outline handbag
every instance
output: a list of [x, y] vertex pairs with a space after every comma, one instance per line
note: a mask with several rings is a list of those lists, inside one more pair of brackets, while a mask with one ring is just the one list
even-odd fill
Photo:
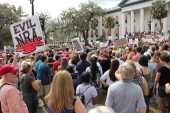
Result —
[[[153, 87], [151, 88], [149, 88], [149, 92], [148, 97], [153, 97]], [[142, 69], [140, 68], [141, 71], [144, 78], [144, 75]], [[148, 82], [148, 84], [149, 84], [149, 83]]]

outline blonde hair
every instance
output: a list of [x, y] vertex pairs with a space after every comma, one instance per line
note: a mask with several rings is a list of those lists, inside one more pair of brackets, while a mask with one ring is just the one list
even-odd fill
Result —
[[159, 63], [159, 58], [161, 54], [159, 53], [161, 52], [154, 52], [154, 54], [152, 58], [152, 62], [155, 63]]
[[115, 113], [113, 109], [111, 107], [105, 106], [96, 106], [87, 113]]
[[132, 57], [136, 54], [134, 52], [130, 52], [127, 56], [127, 60], [132, 60]]
[[73, 110], [74, 108], [71, 101], [71, 98], [75, 98], [74, 95], [74, 90], [72, 82], [72, 78], [69, 72], [68, 72], [64, 70], [58, 72], [54, 75], [51, 88], [49, 93], [45, 98], [46, 102], [47, 100], [48, 105], [52, 111], [54, 113], [62, 113], [64, 109], [64, 107], [69, 108], [67, 109]]
[[30, 62], [24, 61], [21, 62], [20, 71], [24, 73], [28, 73], [28, 72], [31, 68], [30, 64], [28, 63]]
[[64, 70], [66, 69], [68, 65], [68, 61], [67, 57], [62, 57], [61, 60], [61, 68], [59, 69]]
[[133, 61], [131, 60], [126, 60], [126, 62], [132, 66], [135, 72], [134, 78], [137, 78], [139, 76], [137, 72], [136, 67]]

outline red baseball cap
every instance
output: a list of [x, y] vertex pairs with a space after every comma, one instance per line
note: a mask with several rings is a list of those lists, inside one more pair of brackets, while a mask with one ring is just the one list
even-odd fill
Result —
[[103, 53], [102, 56], [103, 57], [108, 57], [107, 53]]
[[0, 76], [2, 76], [8, 73], [16, 73], [19, 69], [19, 67], [15, 67], [9, 64], [7, 64], [3, 65], [0, 69]]

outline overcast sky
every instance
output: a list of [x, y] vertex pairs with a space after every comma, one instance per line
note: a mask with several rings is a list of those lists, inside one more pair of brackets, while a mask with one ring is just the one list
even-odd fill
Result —
[[[42, 11], [46, 11], [50, 12], [51, 16], [54, 18], [58, 16], [61, 12], [61, 11], [69, 8], [70, 7], [74, 7], [78, 8], [79, 4], [82, 3], [88, 3], [88, 0], [34, 0], [34, 10], [35, 12], [39, 11], [38, 12], [42, 10]], [[24, 11], [31, 16], [31, 7], [30, 0], [0, 0], [0, 4], [5, 3], [9, 3], [10, 5], [14, 5], [18, 7], [19, 5], [22, 6]], [[120, 3], [121, 0], [90, 0], [93, 1], [95, 3], [96, 3], [103, 8], [110, 8], [116, 6], [116, 4]]]

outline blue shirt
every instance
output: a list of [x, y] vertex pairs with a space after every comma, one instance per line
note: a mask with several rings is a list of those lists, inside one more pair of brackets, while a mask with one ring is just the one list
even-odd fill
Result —
[[40, 59], [37, 63], [36, 61], [35, 68], [37, 74], [36, 78], [39, 79], [40, 79], [40, 75], [39, 68], [42, 63], [42, 61]]
[[45, 64], [41, 64], [39, 68], [40, 76], [42, 86], [43, 85], [48, 85], [52, 82], [50, 82], [50, 78], [49, 75], [52, 74], [50, 68], [50, 67]]
[[88, 67], [91, 65], [89, 62], [82, 60], [78, 62], [76, 66], [76, 70], [78, 71], [78, 76], [80, 80], [80, 76], [86, 69]]

